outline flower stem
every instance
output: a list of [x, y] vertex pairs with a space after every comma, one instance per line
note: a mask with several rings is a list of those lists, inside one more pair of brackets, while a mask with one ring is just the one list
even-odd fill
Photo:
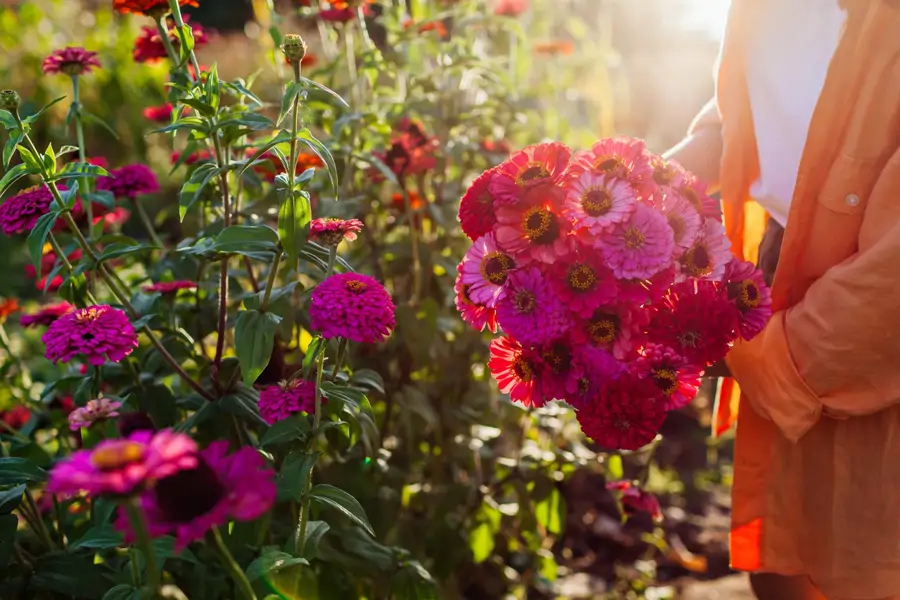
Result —
[[[165, 21], [165, 16], [161, 16], [155, 19], [159, 36], [169, 58], [174, 67], [182, 64], [179, 56], [171, 42], [167, 25]], [[199, 71], [194, 75], [199, 77]]]
[[[74, 115], [78, 148], [79, 160], [86, 163], [86, 148], [83, 127], [80, 95], [79, 76], [73, 74], [72, 78], [73, 92], [72, 108]], [[92, 202], [89, 198], [85, 198], [84, 203], [87, 219], [87, 224], [88, 238], [92, 238], [93, 220], [93, 211]], [[90, 179], [84, 178], [79, 181], [82, 193], [86, 195], [90, 193]]]
[[132, 583], [136, 587], [141, 587], [141, 576], [138, 567], [136, 550], [132, 548], [129, 553], [131, 560], [130, 559]]
[[264, 295], [260, 307], [260, 312], [266, 312], [280, 263], [282, 256], [282, 249], [280, 243], [276, 249], [275, 256], [269, 272]]
[[[296, 170], [299, 150], [299, 146], [297, 136], [300, 124], [299, 115], [299, 107], [300, 95], [298, 92], [294, 97], [292, 105], [292, 126], [290, 146], [290, 157], [288, 178], [290, 183], [289, 187], [291, 195], [294, 195]], [[296, 61], [292, 64], [295, 83], [299, 83], [301, 75], [301, 67], [300, 62]]]
[[[218, 374], [223, 358], [227, 318], [228, 282], [228, 257], [226, 256], [221, 260], [220, 273], [219, 298], [216, 353], [214, 359], [212, 370], [214, 385], [220, 390]], [[231, 211], [229, 189], [227, 171], [223, 171], [220, 177], [220, 184], [222, 188], [223, 199], [224, 225], [227, 229], [231, 224]], [[228, 159], [227, 152], [223, 153], [218, 137], [214, 137], [214, 147], [217, 164], [221, 167], [227, 166]]]
[[347, 346], [347, 339], [342, 337], [340, 340], [335, 364], [331, 374], [330, 379], [334, 380], [342, 365]]
[[[185, 23], [181, 14], [180, 5], [178, 0], [169, 0], [169, 4], [171, 11], [183, 49], [187, 47], [187, 36], [184, 31]], [[195, 72], [196, 78], [200, 79], [200, 67], [193, 48], [189, 52], [189, 57]]]
[[326, 273], [326, 279], [333, 274], [337, 256], [337, 246], [329, 246], [329, 254]]
[[236, 587], [240, 589], [242, 594], [246, 600], [256, 600], [256, 596], [250, 583], [245, 574], [236, 561], [224, 542], [218, 527], [213, 526], [211, 533], [213, 544], [216, 548], [223, 566], [227, 569], [233, 580]]
[[135, 536], [136, 544], [145, 557], [147, 573], [147, 584], [154, 596], [158, 590], [161, 578], [161, 574], [158, 567], [154, 550], [151, 544], [151, 540], [141, 508], [137, 505], [137, 500], [124, 502], [124, 507], [126, 511], [130, 524]]
[[54, 510], [58, 525], [58, 534], [60, 546], [62, 549], [66, 549], [66, 537], [64, 527], [63, 513], [56, 494], [52, 494], [52, 498]]
[[412, 212], [410, 196], [404, 184], [402, 191], [406, 214], [409, 221], [409, 225], [411, 252], [413, 263], [413, 271], [412, 275], [413, 279], [412, 293], [410, 297], [410, 304], [414, 305], [418, 303], [422, 284], [422, 268], [420, 256], [417, 224], [416, 217]]
[[165, 250], [164, 244], [156, 232], [152, 222], [142, 204], [136, 199], [132, 199], [132, 203], [153, 244]]
[[[313, 467], [309, 472], [302, 498], [301, 506], [298, 525], [298, 533], [295, 539], [295, 551], [302, 553], [305, 545], [306, 533], [309, 519], [309, 515], [311, 500], [310, 492], [312, 487]], [[321, 386], [324, 368], [324, 353], [320, 353], [316, 362], [316, 381], [314, 413], [314, 422], [311, 434], [309, 440], [310, 445], [314, 444], [317, 437], [321, 418]]]
[[30, 490], [26, 489], [24, 495], [25, 495], [26, 503], [33, 515], [35, 520], [34, 526], [36, 527], [38, 536], [46, 546], [48, 550], [53, 550], [54, 546], [53, 542], [40, 511]]

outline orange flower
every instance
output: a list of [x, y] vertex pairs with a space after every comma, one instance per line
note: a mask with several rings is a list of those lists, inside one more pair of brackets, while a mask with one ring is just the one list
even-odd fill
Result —
[[429, 31], [435, 31], [439, 37], [447, 37], [448, 33], [446, 27], [442, 21], [429, 21], [420, 25], [418, 31], [422, 33]]
[[[410, 208], [413, 212], [420, 209], [425, 206], [426, 201], [422, 199], [416, 191], [409, 191]], [[392, 197], [392, 205], [396, 210], [405, 211], [405, 201], [402, 193], [394, 193]]]
[[344, 9], [349, 8], [363, 4], [371, 4], [376, 0], [331, 0], [330, 3], [333, 9]]
[[[161, 16], [167, 13], [169, 7], [168, 0], [113, 0], [113, 7], [115, 11], [122, 13], [133, 13], [154, 16]], [[179, 0], [179, 6], [199, 6], [199, 0]]]
[[6, 300], [0, 301], [0, 322], [5, 321], [8, 316], [14, 312], [18, 311], [20, 307], [16, 299], [8, 299]]
[[546, 55], [555, 55], [559, 54], [568, 55], [572, 54], [574, 50], [574, 46], [572, 42], [568, 40], [554, 40], [546, 42], [535, 43], [534, 48], [535, 53]]

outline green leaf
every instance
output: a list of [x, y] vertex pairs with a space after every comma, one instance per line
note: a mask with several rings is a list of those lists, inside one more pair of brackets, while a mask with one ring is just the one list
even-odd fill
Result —
[[402, 188], [396, 175], [390, 168], [389, 166], [376, 156], [368, 153], [363, 159], [376, 169], [383, 177], [394, 185], [394, 186]]
[[375, 535], [374, 531], [366, 516], [364, 509], [354, 497], [345, 491], [330, 485], [324, 484], [319, 484], [314, 487], [310, 493], [311, 498], [320, 503], [337, 509], [362, 527], [373, 536]]
[[284, 131], [280, 131], [276, 136], [258, 148], [254, 154], [241, 168], [238, 172], [238, 177], [241, 177], [248, 168], [252, 167], [255, 162], [259, 160], [261, 156], [278, 144], [289, 142], [291, 137], [290, 132]]
[[9, 561], [13, 553], [14, 543], [16, 539], [16, 534], [18, 522], [18, 516], [10, 514], [0, 515], [0, 573], [4, 572]]
[[473, 555], [473, 560], [476, 564], [484, 562], [492, 555], [495, 544], [495, 537], [500, 528], [501, 514], [495, 507], [485, 503], [482, 506], [479, 512], [478, 519], [479, 525], [472, 530], [469, 535], [469, 545]]
[[237, 391], [224, 397], [216, 403], [222, 411], [244, 418], [263, 425], [267, 425], [260, 415], [258, 404], [259, 398], [259, 394], [255, 389], [247, 387], [240, 383], [237, 387]]
[[10, 130], [17, 128], [17, 123], [13, 115], [8, 111], [0, 108], [0, 123], [5, 129]]
[[104, 246], [102, 252], [98, 258], [98, 263], [114, 259], [130, 254], [152, 250], [157, 247], [146, 244], [130, 244], [118, 242]]
[[220, 124], [222, 127], [226, 127], [238, 125], [242, 125], [253, 131], [259, 131], [272, 129], [274, 125], [271, 120], [259, 113], [243, 110], [223, 120]]
[[[73, 181], [72, 185], [63, 190], [60, 190], [60, 196], [64, 207], [70, 210], [74, 208], [77, 199], [79, 187], [79, 181]], [[52, 205], [57, 213], [58, 209], [55, 203]]]
[[246, 572], [247, 579], [252, 582], [270, 573], [298, 564], [309, 565], [308, 561], [303, 558], [296, 558], [289, 554], [275, 550], [267, 550], [247, 567]]
[[296, 264], [299, 259], [300, 249], [308, 242], [311, 218], [311, 210], [309, 198], [309, 194], [303, 191], [289, 194], [281, 204], [278, 215], [278, 233], [285, 251], [290, 259], [290, 264]]
[[24, 162], [32, 172], [37, 173], [41, 172], [42, 167], [42, 163], [35, 154], [23, 146], [19, 146], [18, 149], [20, 156]]
[[11, 159], [18, 145], [24, 137], [24, 135], [21, 131], [17, 130], [12, 131], [4, 147], [2, 157], [2, 166], [5, 171], [8, 167]]
[[[196, 110], [205, 116], [210, 117], [215, 116], [216, 112], [215, 108], [209, 104], [198, 99], [186, 97], [180, 99], [180, 102]], [[163, 128], [163, 130], [168, 129], [168, 128]]]
[[222, 84], [225, 89], [239, 98], [244, 97], [248, 98], [259, 106], [263, 106], [264, 104], [261, 99], [257, 96], [239, 79], [232, 82], [226, 82]]
[[51, 143], [48, 145], [42, 158], [42, 162], [45, 169], [48, 173], [55, 173], [56, 169], [56, 155]]
[[255, 311], [243, 311], [238, 314], [235, 326], [235, 351], [240, 362], [244, 383], [253, 384], [269, 363], [274, 343], [274, 337], [282, 318], [270, 312], [262, 313]]
[[[79, 598], [101, 598], [113, 585], [113, 572], [108, 565], [93, 563], [93, 553], [51, 553], [35, 558], [35, 572], [29, 584], [35, 589], [53, 592], [70, 598], [76, 593]], [[39, 598], [42, 594], [36, 594]]]
[[310, 472], [317, 462], [320, 453], [305, 453], [298, 451], [292, 451], [285, 459], [278, 477], [278, 500], [291, 500], [299, 502], [306, 487]]
[[95, 178], [103, 176], [109, 176], [109, 172], [102, 167], [85, 162], [70, 162], [65, 165], [61, 171], [52, 177], [53, 180], [62, 180], [76, 178]]
[[25, 163], [21, 163], [16, 165], [12, 168], [5, 172], [2, 178], [0, 178], [0, 196], [4, 193], [8, 187], [26, 175], [37, 172], [32, 170]]
[[192, 27], [188, 24], [185, 24], [177, 29], [179, 38], [182, 42], [179, 46], [180, 59], [184, 65], [190, 58], [191, 53], [195, 47], [195, 40], [194, 40]]
[[163, 561], [169, 558], [178, 558], [196, 564], [200, 564], [195, 555], [190, 550], [185, 549], [178, 553], [175, 551], [176, 539], [170, 535], [166, 535], [153, 540], [152, 547], [156, 556]]
[[108, 590], [101, 600], [141, 600], [142, 595], [140, 590], [129, 584], [119, 584]]
[[42, 114], [54, 105], [62, 100], [67, 96], [62, 96], [53, 100], [49, 103], [43, 107], [36, 113], [27, 117], [22, 121], [27, 124], [31, 124], [35, 122]]
[[291, 112], [293, 107], [293, 103], [298, 94], [302, 93], [303, 87], [299, 82], [290, 81], [287, 85], [282, 100], [280, 113], [275, 125], [280, 127], [282, 122]]
[[82, 110], [81, 118], [83, 122], [99, 126], [107, 131], [114, 139], [119, 140], [119, 137], [116, 131], [100, 117], [92, 113]]
[[189, 179], [182, 187], [179, 196], [179, 219], [183, 222], [188, 210], [197, 202], [203, 190], [217, 174], [217, 165], [214, 163], [203, 163], [194, 170]]
[[54, 212], [50, 212], [41, 216], [28, 236], [27, 241], [30, 256], [35, 267], [37, 273], [41, 274], [41, 265], [44, 245], [58, 217], [58, 213]]
[[308, 560], [312, 560], [316, 558], [318, 554], [318, 546], [321, 539], [331, 528], [325, 521], [310, 521], [307, 525], [306, 536], [301, 555]]
[[350, 384], [360, 387], [366, 387], [384, 394], [385, 393], [384, 382], [380, 374], [370, 369], [360, 369], [354, 372], [350, 379]]
[[93, 524], [97, 529], [108, 525], [114, 512], [118, 505], [114, 501], [102, 498], [93, 499]]
[[234, 253], [241, 254], [249, 252], [272, 251], [276, 249], [278, 241], [278, 234], [270, 227], [263, 225], [233, 225], [222, 230], [217, 236], [209, 250], [224, 253]]
[[549, 495], [535, 505], [535, 515], [538, 521], [548, 533], [558, 535], [562, 533], [566, 510], [565, 501], [561, 496], [558, 489], [555, 485]]
[[207, 99], [212, 107], [217, 113], [220, 106], [221, 97], [220, 82], [217, 64], [213, 63], [209, 69], [204, 84], [204, 86]]
[[85, 199], [102, 206], [112, 211], [115, 207], [115, 198], [112, 192], [105, 190], [98, 190], [88, 194], [83, 194]]
[[69, 145], [65, 145], [60, 148], [60, 150], [56, 152], [56, 158], [58, 158], [74, 152], [78, 152], [79, 148], [76, 146]]
[[301, 415], [292, 415], [287, 418], [277, 422], [270, 427], [263, 436], [260, 443], [262, 447], [287, 443], [303, 438], [310, 432], [310, 425], [307, 418]]
[[86, 532], [80, 539], [70, 545], [74, 548], [97, 549], [105, 549], [116, 548], [124, 543], [123, 535], [111, 526], [108, 525], [99, 527], [93, 527]]
[[392, 598], [399, 600], [439, 600], [438, 591], [436, 583], [426, 569], [419, 562], [413, 561], [408, 563], [391, 578], [391, 586]]
[[336, 99], [342, 106], [346, 108], [350, 108], [350, 106], [338, 93], [323, 85], [317, 82], [310, 79], [301, 77], [301, 82], [307, 85], [315, 88], [326, 93]]
[[26, 484], [21, 484], [7, 490], [0, 491], [0, 515], [8, 514], [17, 508], [26, 489]]
[[339, 196], [338, 185], [338, 177], [336, 164], [330, 152], [307, 128], [298, 133], [298, 140], [306, 145], [327, 165], [329, 176], [336, 198]]
[[305, 379], [310, 379], [311, 372], [319, 355], [325, 351], [327, 343], [324, 339], [319, 336], [315, 336], [311, 341], [303, 358], [301, 368], [302, 366], [303, 375]]

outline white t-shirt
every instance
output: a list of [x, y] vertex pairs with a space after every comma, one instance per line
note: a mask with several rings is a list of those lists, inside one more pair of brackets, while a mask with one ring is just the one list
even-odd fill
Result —
[[746, 74], [759, 155], [760, 176], [750, 189], [751, 196], [782, 226], [786, 224], [802, 155], [813, 113], [823, 87], [827, 71], [837, 45], [846, 14], [838, 5], [838, 0], [753, 0], [764, 2], [767, 8], [759, 13], [761, 22], [750, 28], [747, 50]]

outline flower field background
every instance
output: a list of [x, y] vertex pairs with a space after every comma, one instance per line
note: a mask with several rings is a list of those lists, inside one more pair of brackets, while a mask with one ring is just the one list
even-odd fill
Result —
[[[50, 206], [49, 180], [67, 205], [55, 223], [30, 218], [28, 211], [1, 213], [0, 367], [0, 598], [140, 598], [156, 587], [173, 598], [624, 598], [677, 598], [685, 581], [725, 576], [729, 439], [709, 440], [710, 391], [667, 417], [659, 442], [635, 453], [606, 453], [585, 439], [568, 407], [525, 409], [499, 394], [487, 368], [489, 337], [465, 327], [453, 303], [457, 265], [469, 246], [457, 219], [460, 198], [474, 178], [523, 146], [548, 137], [584, 149], [599, 137], [618, 133], [643, 138], [657, 153], [676, 141], [710, 93], [716, 40], [676, 23], [677, 3], [666, 1], [408, 0], [343, 7], [341, 3], [203, 0], [183, 11], [194, 40], [193, 56], [175, 33], [166, 49], [150, 16], [117, 14], [111, 1], [34, 0], [0, 6], [0, 87], [16, 90], [36, 153], [33, 169], [2, 194]], [[145, 540], [120, 497], [136, 494], [154, 541]], [[97, 489], [87, 497], [67, 494], [66, 483], [88, 473]], [[137, 461], [145, 471], [113, 481], [109, 473]], [[13, 150], [4, 153], [4, 173], [29, 160]], [[44, 60], [67, 45], [96, 53]], [[72, 63], [90, 70], [78, 76], [78, 105], [73, 109]], [[89, 240], [88, 252], [64, 222], [70, 218]], [[295, 78], [300, 45], [289, 33], [299, 33], [308, 46]], [[164, 470], [174, 464], [192, 475], [173, 481]], [[296, 178], [286, 175], [285, 156], [297, 160]], [[60, 303], [101, 307], [74, 313]], [[151, 478], [168, 483], [141, 491]], [[66, 459], [81, 450], [86, 464]], [[11, 136], [23, 128], [3, 121]]]

